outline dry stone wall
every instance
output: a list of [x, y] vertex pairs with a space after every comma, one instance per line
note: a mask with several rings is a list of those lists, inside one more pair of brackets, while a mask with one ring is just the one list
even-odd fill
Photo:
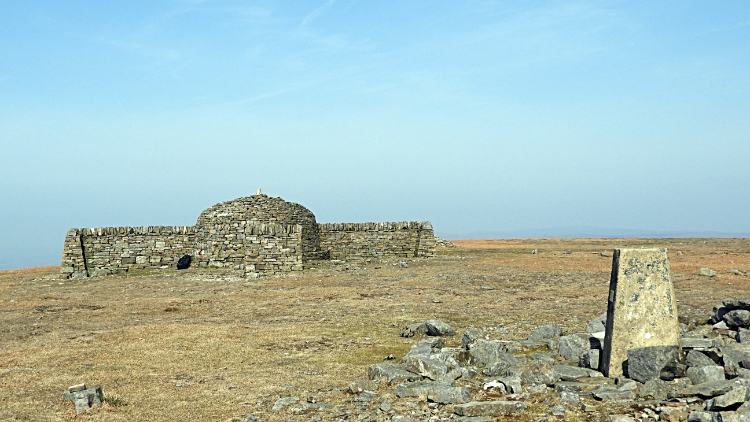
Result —
[[245, 275], [249, 277], [258, 277], [260, 273], [275, 274], [280, 272], [299, 271], [303, 270], [303, 254], [304, 226], [298, 225], [252, 223], [245, 229], [245, 240], [248, 245], [245, 260]]
[[61, 272], [69, 275], [70, 278], [75, 278], [122, 273], [134, 269], [175, 267], [179, 258], [185, 254], [194, 254], [195, 240], [195, 228], [191, 226], [151, 226], [147, 227], [119, 227], [72, 229], [67, 232], [64, 247]]
[[318, 233], [322, 250], [327, 251], [331, 259], [354, 259], [396, 257], [427, 257], [434, 256], [435, 244], [434, 233], [430, 222], [388, 222], [384, 223], [356, 223], [318, 224]]
[[201, 213], [195, 226], [116, 227], [68, 230], [65, 238], [61, 272], [73, 278], [122, 273], [134, 269], [176, 267], [177, 262], [184, 254], [191, 254], [193, 266], [227, 267], [245, 272], [247, 277], [303, 270], [306, 262], [323, 259], [353, 259], [399, 257], [429, 257], [434, 255], [436, 241], [430, 222], [405, 222], [345, 224], [317, 224], [313, 213], [301, 205], [259, 194], [217, 204]]

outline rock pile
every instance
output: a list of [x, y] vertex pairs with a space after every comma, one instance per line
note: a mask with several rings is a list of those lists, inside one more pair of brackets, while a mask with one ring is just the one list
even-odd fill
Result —
[[77, 414], [83, 413], [94, 406], [101, 406], [103, 398], [102, 391], [100, 387], [89, 388], [87, 389], [85, 384], [78, 384], [80, 385], [70, 386], [67, 391], [63, 393], [63, 401], [72, 401], [75, 405]]
[[[409, 325], [402, 330], [402, 336], [435, 335], [419, 341], [399, 363], [381, 363], [370, 366], [367, 379], [350, 384], [351, 393], [382, 399], [390, 393], [398, 398], [423, 398], [432, 406], [444, 410], [443, 417], [480, 421], [468, 418], [508, 415], [529, 411], [535, 397], [549, 396], [544, 403], [562, 403], [545, 408], [548, 415], [563, 415], [570, 411], [580, 412], [593, 411], [604, 402], [621, 405], [631, 413], [624, 415], [612, 415], [609, 420], [726, 421], [750, 421], [750, 329], [750, 299], [725, 299], [723, 304], [714, 308], [713, 325], [694, 321], [680, 326], [682, 346], [652, 346], [629, 349], [625, 376], [606, 378], [596, 368], [607, 313], [587, 323], [588, 333], [563, 334], [559, 325], [546, 325], [533, 329], [526, 340], [512, 341], [490, 340], [481, 329], [470, 329], [463, 334], [460, 347], [447, 347], [440, 336], [451, 335], [444, 322], [435, 320]], [[396, 420], [396, 412], [377, 409], [371, 416], [374, 420]]]
[[435, 246], [437, 247], [454, 248], [458, 248], [459, 246], [449, 241], [442, 239], [437, 236], [434, 236], [435, 242]]

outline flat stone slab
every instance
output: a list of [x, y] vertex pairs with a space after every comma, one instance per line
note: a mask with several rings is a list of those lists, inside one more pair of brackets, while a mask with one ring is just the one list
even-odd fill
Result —
[[706, 409], [714, 411], [725, 410], [739, 404], [743, 403], [750, 398], [750, 390], [746, 387], [738, 387], [724, 394], [708, 400], [706, 402]]
[[590, 369], [565, 365], [554, 365], [553, 368], [554, 372], [557, 374], [558, 378], [564, 381], [572, 381], [581, 378], [604, 377], [600, 372]]
[[489, 401], [485, 402], [472, 402], [460, 404], [454, 406], [454, 412], [460, 416], [500, 416], [514, 414], [527, 408], [527, 404], [523, 402], [513, 401]]
[[393, 364], [381, 363], [383, 364], [375, 364], [370, 366], [368, 370], [368, 376], [370, 379], [385, 378], [386, 382], [389, 384], [399, 383], [409, 381], [417, 381], [422, 379], [422, 376], [406, 370], [404, 366]]
[[615, 249], [613, 259], [609, 293], [604, 345], [600, 357], [600, 370], [606, 376], [613, 377], [623, 375], [623, 363], [627, 358], [628, 349], [651, 346], [680, 345], [680, 332], [673, 286], [670, 271], [670, 264], [666, 249], [660, 248], [642, 249]]
[[406, 370], [434, 380], [446, 375], [448, 371], [448, 367], [443, 363], [433, 359], [427, 358], [423, 356], [414, 356], [408, 355], [402, 360]]
[[712, 339], [704, 338], [682, 337], [681, 339], [683, 348], [697, 349], [701, 349], [710, 348], [714, 346]]
[[457, 404], [470, 402], [472, 398], [471, 389], [468, 387], [461, 387], [439, 386], [431, 390], [426, 394], [429, 401], [441, 404]]
[[674, 397], [679, 398], [684, 398], [694, 396], [698, 396], [704, 398], [708, 398], [718, 396], [726, 393], [736, 386], [733, 381], [727, 380], [720, 380], [718, 381], [711, 381], [696, 385], [688, 386], [688, 387], [669, 394], [670, 398]]
[[436, 388], [449, 386], [444, 384], [440, 384], [434, 381], [427, 380], [423, 381], [408, 382], [397, 385], [395, 392], [398, 398], [409, 397], [416, 397], [423, 394], [427, 394]]
[[604, 401], [631, 401], [636, 398], [636, 394], [632, 390], [626, 389], [621, 389], [608, 386], [603, 386], [593, 391], [592, 390], [592, 395], [597, 399]]

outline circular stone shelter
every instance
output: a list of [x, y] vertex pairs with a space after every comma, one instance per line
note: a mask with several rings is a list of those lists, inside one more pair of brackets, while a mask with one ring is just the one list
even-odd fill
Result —
[[[257, 270], [272, 270], [274, 266], [279, 271], [289, 271], [295, 266], [311, 260], [326, 258], [321, 251], [317, 222], [313, 213], [300, 204], [287, 202], [278, 197], [272, 197], [262, 194], [254, 195], [216, 204], [201, 213], [195, 226], [196, 236], [196, 245], [210, 265], [221, 267], [227, 265], [235, 267], [246, 265], [248, 271]], [[291, 255], [297, 257], [282, 263], [277, 260], [281, 255]]]

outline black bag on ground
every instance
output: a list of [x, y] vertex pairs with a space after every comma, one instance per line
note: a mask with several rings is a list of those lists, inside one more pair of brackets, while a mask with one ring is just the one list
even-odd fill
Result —
[[177, 267], [178, 270], [186, 269], [190, 266], [191, 260], [191, 255], [187, 254], [183, 256], [178, 260]]

